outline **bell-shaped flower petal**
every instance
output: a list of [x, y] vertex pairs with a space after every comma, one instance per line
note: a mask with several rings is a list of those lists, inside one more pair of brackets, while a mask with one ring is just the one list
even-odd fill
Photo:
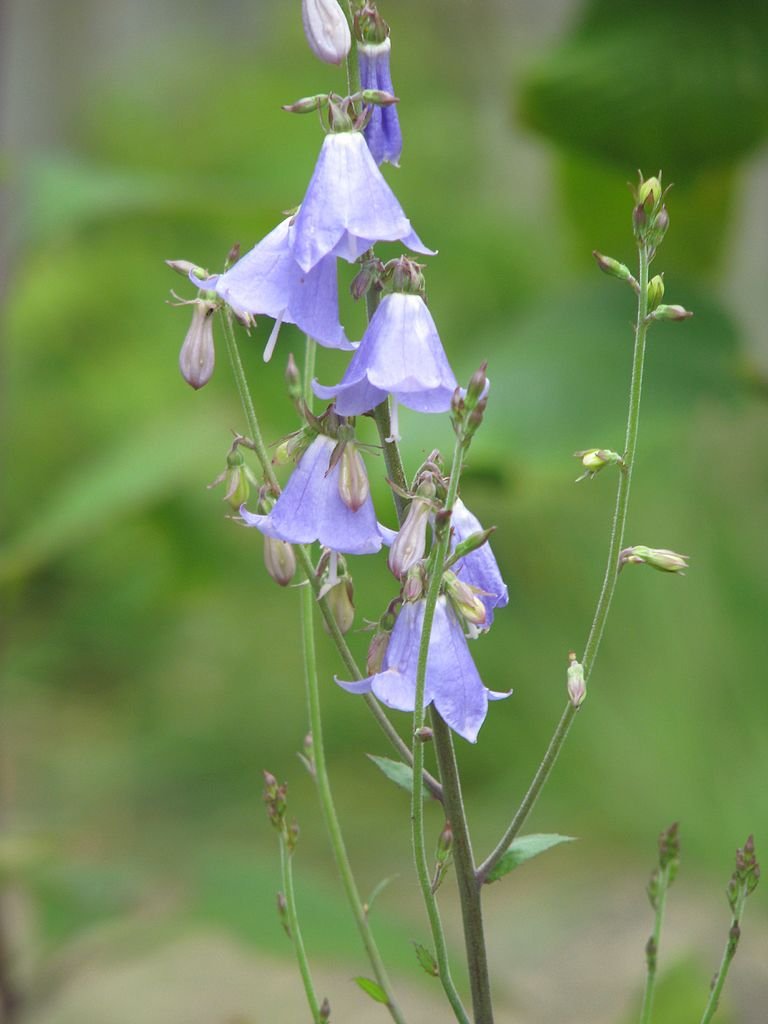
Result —
[[[485, 632], [493, 622], [495, 608], [503, 607], [508, 604], [508, 589], [502, 578], [498, 565], [489, 543], [489, 541], [460, 558], [453, 568], [457, 576], [465, 583], [477, 589], [479, 597], [486, 609], [486, 618], [482, 628]], [[483, 532], [483, 528], [478, 520], [467, 508], [461, 500], [457, 499], [453, 507], [451, 522], [452, 527], [451, 550], [455, 549], [456, 545], [474, 534]]]
[[[373, 157], [377, 164], [385, 162], [398, 166], [402, 148], [402, 137], [396, 103], [385, 106], [373, 106], [369, 124], [364, 128], [364, 136]], [[390, 72], [390, 56], [391, 42], [389, 37], [380, 43], [358, 43], [358, 51], [361, 85], [362, 89], [378, 90], [395, 95]]]
[[418, 295], [395, 292], [385, 296], [373, 317], [358, 349], [355, 353], [340, 384], [333, 386], [312, 385], [315, 393], [323, 399], [335, 398], [337, 412], [341, 415], [360, 415], [380, 404], [389, 394], [406, 407], [425, 413], [441, 413], [449, 410], [457, 383], [448, 361], [431, 315], [424, 301]]
[[[470, 742], [475, 742], [480, 728], [486, 716], [489, 700], [502, 699], [510, 694], [489, 691], [482, 682], [472, 659], [461, 624], [446, 597], [440, 596], [437, 601], [429, 643], [425, 684], [424, 707], [432, 703], [448, 726]], [[382, 663], [382, 670], [360, 681], [350, 682], [336, 680], [344, 689], [354, 693], [372, 693], [383, 703], [397, 710], [413, 711], [415, 703], [417, 664], [426, 602], [422, 600], [404, 604], [393, 629]]]
[[289, 231], [289, 240], [295, 259], [305, 271], [311, 270], [324, 257], [331, 255], [353, 262], [377, 241], [401, 241], [409, 248], [419, 253], [434, 254], [419, 239], [392, 191], [382, 176], [361, 133], [356, 131], [327, 134], [311, 180], [300, 209]]
[[317, 541], [334, 551], [346, 554], [365, 554], [378, 552], [383, 544], [370, 495], [354, 512], [342, 499], [339, 487], [340, 462], [329, 470], [330, 460], [337, 441], [325, 435], [318, 435], [301, 458], [272, 510], [266, 515], [253, 514], [241, 506], [240, 514], [246, 525], [256, 527], [267, 536], [292, 543], [309, 543]]
[[352, 350], [356, 347], [347, 338], [339, 320], [338, 291], [336, 261], [331, 257], [323, 258], [309, 271], [303, 270], [295, 260], [288, 242], [291, 219], [287, 218], [225, 273], [202, 280], [190, 275], [196, 286], [215, 292], [237, 312], [269, 316], [280, 322], [294, 323], [303, 332], [325, 347]]

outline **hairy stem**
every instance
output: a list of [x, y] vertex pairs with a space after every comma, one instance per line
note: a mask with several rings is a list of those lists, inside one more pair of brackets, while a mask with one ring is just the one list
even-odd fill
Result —
[[467, 963], [475, 1020], [476, 1024], [491, 1024], [493, 1017], [488, 966], [482, 913], [481, 888], [477, 883], [469, 831], [463, 804], [460, 780], [450, 729], [433, 706], [431, 716], [435, 746], [443, 789], [446, 817], [451, 823], [453, 835], [453, 860], [456, 872], [460, 899]]
[[320, 1024], [320, 1007], [315, 990], [299, 924], [294, 889], [292, 867], [292, 854], [288, 851], [285, 837], [280, 835], [280, 850], [282, 882], [289, 936], [293, 945], [306, 997], [312, 1016], [313, 1024]]
[[[589, 679], [604, 632], [619, 573], [619, 556], [623, 545], [632, 476], [637, 448], [647, 330], [648, 301], [647, 297], [649, 254], [645, 244], [639, 247], [639, 283], [637, 317], [634, 335], [634, 346], [624, 456], [625, 468], [620, 472], [606, 568], [599, 597], [582, 658], [585, 680]], [[478, 880], [482, 883], [504, 854], [519, 832], [533, 807], [557, 760], [577, 711], [569, 702], [563, 712], [543, 758], [523, 799], [514, 815], [510, 825], [493, 851], [480, 866], [477, 872]]]
[[387, 1006], [394, 1021], [403, 1024], [404, 1019], [392, 992], [391, 984], [370, 928], [367, 916], [355, 882], [332, 796], [325, 757], [318, 683], [314, 634], [314, 612], [315, 598], [310, 588], [302, 587], [302, 629], [306, 684], [310, 729], [312, 734], [315, 776], [320, 804], [336, 862], [346, 895], [377, 982], [387, 996]]
[[[279, 494], [280, 488], [261, 431], [234, 333], [231, 310], [225, 309], [221, 318], [229, 357], [236, 385], [248, 426], [249, 434], [265, 478], [275, 492]], [[363, 675], [324, 597], [318, 601], [321, 612], [330, 632], [331, 637], [347, 670], [355, 681], [361, 679]], [[366, 704], [389, 741], [400, 756], [411, 766], [412, 762], [411, 750], [401, 738], [374, 697], [369, 694], [365, 696]], [[316, 576], [308, 549], [302, 545], [295, 545], [298, 561], [317, 599], [321, 588], [320, 580]], [[424, 784], [437, 801], [442, 799], [440, 783], [425, 771]]]

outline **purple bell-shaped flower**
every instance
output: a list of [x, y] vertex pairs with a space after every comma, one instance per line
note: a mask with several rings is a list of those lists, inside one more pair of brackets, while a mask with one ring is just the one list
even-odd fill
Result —
[[264, 352], [265, 362], [271, 358], [281, 323], [295, 323], [300, 330], [325, 347], [352, 350], [356, 347], [347, 338], [339, 320], [338, 293], [336, 262], [333, 257], [322, 258], [310, 271], [303, 270], [294, 258], [288, 242], [291, 219], [287, 218], [228, 270], [201, 281], [191, 273], [190, 278], [199, 287], [216, 293], [237, 312], [273, 317], [276, 323]]
[[333, 551], [345, 554], [366, 554], [378, 552], [382, 545], [382, 539], [366, 480], [361, 480], [362, 462], [357, 451], [353, 452], [356, 487], [351, 491], [344, 456], [331, 467], [331, 458], [337, 443], [332, 437], [319, 434], [300, 459], [280, 497], [268, 514], [252, 514], [242, 505], [239, 512], [246, 525], [256, 527], [267, 536], [291, 543], [310, 543], [316, 541]]
[[[474, 743], [487, 713], [489, 700], [502, 699], [510, 695], [488, 690], [482, 682], [470, 654], [463, 629], [446, 596], [440, 596], [437, 601], [428, 650], [424, 700], [425, 707], [433, 703], [443, 719], [457, 734]], [[351, 693], [373, 693], [382, 703], [397, 710], [414, 711], [417, 665], [424, 616], [425, 600], [421, 600], [404, 604], [396, 621], [383, 657], [381, 671], [357, 682], [335, 681]]]
[[[388, 395], [408, 408], [424, 413], [441, 413], [449, 410], [457, 383], [446, 356], [435, 325], [427, 306], [419, 295], [394, 292], [384, 297], [370, 322], [363, 339], [353, 357], [341, 382], [333, 387], [312, 383], [315, 394], [324, 399], [336, 398], [336, 412], [346, 416], [363, 414], [383, 402]], [[396, 418], [393, 414], [393, 434], [397, 434]]]
[[[475, 589], [486, 610], [485, 621], [482, 626], [482, 631], [489, 629], [493, 621], [495, 608], [507, 606], [509, 599], [507, 586], [504, 582], [488, 541], [461, 558], [453, 565], [453, 570], [459, 579]], [[451, 519], [452, 530], [451, 551], [455, 549], [456, 545], [474, 534], [483, 532], [483, 528], [478, 520], [467, 508], [461, 500], [457, 498], [453, 507]]]
[[412, 250], [420, 253], [433, 254], [419, 239], [391, 189], [382, 176], [361, 133], [357, 130], [329, 133], [325, 139], [311, 180], [299, 211], [289, 231], [289, 243], [296, 260], [305, 271], [309, 271], [325, 257], [332, 255], [353, 263], [377, 241], [399, 241]]
[[[403, 144], [397, 108], [395, 103], [385, 106], [373, 105], [369, 122], [364, 130], [364, 136], [373, 157], [378, 165], [386, 161], [398, 167]], [[388, 36], [381, 42], [376, 43], [360, 42], [357, 47], [362, 89], [378, 90], [394, 95], [394, 91], [390, 70], [390, 58], [391, 42]]]

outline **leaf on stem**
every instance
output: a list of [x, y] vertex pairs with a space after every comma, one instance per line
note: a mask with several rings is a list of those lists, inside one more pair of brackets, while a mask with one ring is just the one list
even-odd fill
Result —
[[425, 972], [431, 976], [437, 977], [439, 974], [438, 966], [434, 956], [426, 947], [419, 943], [413, 942], [414, 948], [418, 962]]
[[388, 1004], [388, 999], [386, 993], [378, 983], [370, 979], [361, 976], [353, 979], [361, 989], [375, 1001], [384, 1004]]
[[[384, 757], [368, 754], [368, 758], [380, 769], [384, 775], [396, 784], [410, 793], [412, 790], [412, 784], [413, 772], [411, 767], [407, 764]], [[422, 793], [425, 798], [430, 795], [422, 784]]]
[[567, 836], [556, 834], [532, 834], [518, 837], [512, 842], [507, 851], [488, 875], [486, 879], [488, 883], [498, 880], [518, 866], [551, 848], [565, 842], [574, 841], [576, 837]]

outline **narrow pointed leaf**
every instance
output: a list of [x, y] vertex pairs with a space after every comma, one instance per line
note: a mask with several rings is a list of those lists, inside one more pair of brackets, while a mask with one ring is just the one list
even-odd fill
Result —
[[363, 977], [358, 977], [354, 979], [357, 985], [376, 1002], [387, 1004], [388, 1002], [387, 995], [378, 983], [370, 979]]
[[366, 912], [370, 913], [375, 900], [388, 885], [398, 877], [398, 875], [394, 875], [382, 879], [374, 888], [371, 892], [366, 903]]
[[[369, 754], [368, 757], [383, 773], [388, 778], [402, 788], [409, 792], [412, 792], [412, 771], [411, 767], [402, 762], [395, 761], [388, 758]], [[422, 784], [422, 792], [425, 797], [429, 795], [425, 787]]]
[[498, 863], [488, 875], [486, 880], [488, 883], [498, 880], [518, 866], [551, 848], [565, 842], [574, 841], [576, 837], [567, 836], [556, 834], [531, 834], [517, 837], [512, 843], [507, 851]]

